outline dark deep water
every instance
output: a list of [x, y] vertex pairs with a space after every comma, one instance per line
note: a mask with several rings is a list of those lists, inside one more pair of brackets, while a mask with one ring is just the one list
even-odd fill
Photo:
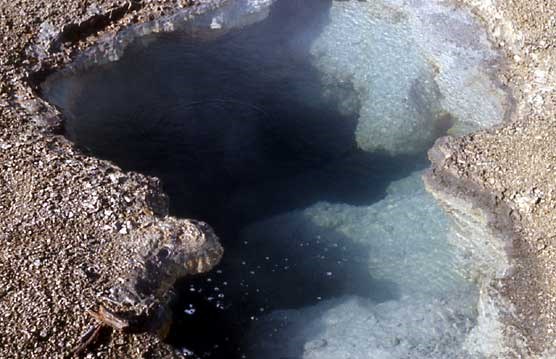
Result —
[[[204, 220], [214, 227], [226, 250], [224, 260], [214, 272], [176, 284], [178, 299], [174, 306], [175, 324], [168, 341], [179, 348], [187, 348], [203, 358], [246, 358], [246, 337], [251, 324], [272, 311], [303, 308], [346, 295], [364, 298], [374, 303], [394, 301], [401, 297], [399, 283], [374, 277], [369, 268], [370, 245], [360, 241], [352, 241], [341, 230], [327, 232], [330, 240], [319, 240], [319, 224], [291, 220], [270, 227], [271, 235], [249, 230], [252, 225], [324, 202], [361, 208], [374, 205], [384, 199], [391, 184], [427, 167], [425, 150], [397, 156], [383, 151], [367, 152], [360, 149], [355, 138], [358, 112], [342, 111], [341, 98], [358, 98], [352, 85], [340, 81], [335, 89], [341, 95], [327, 96], [322, 75], [311, 60], [311, 44], [327, 24], [332, 1], [277, 1], [266, 20], [211, 40], [196, 38], [180, 33], [150, 36], [135, 42], [120, 61], [71, 77], [64, 78], [46, 87], [45, 96], [63, 109], [67, 118], [66, 135], [92, 155], [113, 161], [124, 169], [160, 177], [170, 198], [172, 215]], [[432, 141], [450, 127], [447, 123], [434, 124]], [[293, 235], [294, 242], [278, 239]]]

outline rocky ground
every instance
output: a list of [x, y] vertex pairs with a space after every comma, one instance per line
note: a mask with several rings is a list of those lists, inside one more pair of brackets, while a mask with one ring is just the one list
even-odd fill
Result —
[[441, 138], [430, 153], [433, 166], [426, 179], [433, 192], [455, 193], [489, 212], [490, 228], [494, 234], [510, 237], [513, 241], [508, 247], [513, 267], [510, 275], [502, 280], [503, 292], [514, 306], [516, 316], [508, 319], [508, 327], [520, 333], [527, 343], [527, 350], [520, 355], [527, 357], [554, 357], [553, 349], [556, 343], [556, 211], [556, 149], [553, 145], [556, 135], [554, 124], [556, 105], [556, 9], [550, 1], [489, 1], [465, 0], [461, 2], [472, 6], [488, 27], [492, 39], [506, 54], [509, 60], [506, 72], [500, 77], [513, 93], [516, 103], [512, 121], [499, 127], [460, 138]]
[[[116, 308], [120, 311], [151, 315], [153, 306], [167, 301], [167, 290], [177, 276], [210, 270], [223, 254], [216, 237], [205, 224], [166, 217], [168, 204], [157, 180], [133, 173], [125, 173], [111, 164], [85, 156], [62, 137], [58, 136], [60, 121], [55, 111], [40, 100], [33, 89], [37, 79], [29, 74], [45, 74], [70, 61], [82, 49], [91, 45], [98, 36], [115, 31], [128, 24], [150, 20], [187, 5], [186, 1], [47, 1], [1, 1], [0, 9], [0, 194], [0, 358], [66, 358], [84, 341], [96, 322], [87, 312], [110, 299], [121, 300], [123, 294], [134, 297], [129, 308]], [[155, 336], [148, 334], [130, 335], [114, 332], [111, 336], [105, 331], [94, 352], [103, 357], [171, 357], [179, 355]], [[144, 277], [155, 278], [157, 282], [145, 292], [137, 293], [135, 283]], [[146, 273], [146, 267], [151, 264], [166, 268], [164, 272]], [[30, 45], [36, 47], [35, 51], [28, 51]]]
[[[44, 75], [68, 63], [102, 36], [116, 32], [126, 25], [153, 20], [189, 5], [187, 0], [152, 0], [136, 1], [2, 0], [0, 10], [0, 217], [0, 356], [8, 358], [67, 357], [87, 337], [82, 337], [96, 322], [86, 312], [121, 292], [144, 300], [130, 300], [132, 313], [153, 314], [149, 310], [166, 301], [166, 290], [176, 276], [208, 270], [218, 262], [222, 251], [212, 231], [205, 224], [167, 218], [167, 201], [157, 180], [133, 173], [125, 173], [108, 163], [87, 157], [58, 135], [62, 121], [57, 112], [38, 98], [33, 88]], [[451, 138], [440, 141], [431, 153], [433, 168], [427, 178], [430, 188], [439, 192], [455, 192], [459, 186], [461, 196], [490, 211], [492, 231], [501, 233], [498, 223], [512, 230], [514, 271], [504, 282], [504, 293], [514, 305], [518, 314], [510, 324], [524, 335], [529, 347], [526, 358], [550, 350], [555, 338], [556, 268], [556, 175], [556, 130], [554, 126], [556, 70], [553, 65], [556, 58], [556, 9], [551, 1], [460, 0], [474, 8], [487, 24], [493, 39], [509, 56], [508, 69], [501, 79], [514, 93], [516, 105], [513, 121], [500, 127], [461, 138]], [[106, 357], [174, 357], [177, 353], [151, 334], [127, 335], [115, 331], [94, 348], [95, 355]], [[154, 275], [157, 280], [146, 292], [136, 293], [134, 284], [140, 279]], [[165, 272], [145, 273], [145, 263], [173, 269]]]

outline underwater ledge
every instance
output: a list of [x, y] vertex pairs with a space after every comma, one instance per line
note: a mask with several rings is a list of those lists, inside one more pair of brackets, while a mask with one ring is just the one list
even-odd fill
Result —
[[[554, 56], [545, 46], [553, 41], [547, 40], [552, 33], [544, 33], [530, 27], [526, 20], [532, 12], [539, 16], [538, 24], [548, 20], [553, 13], [544, 11], [538, 3], [507, 4], [502, 1], [485, 2], [476, 0], [463, 0], [462, 4], [469, 6], [485, 25], [493, 42], [506, 54], [509, 64], [501, 73], [501, 80], [512, 92], [515, 102], [511, 118], [503, 125], [458, 138], [451, 137], [439, 140], [428, 154], [433, 166], [424, 177], [426, 186], [460, 225], [460, 230], [479, 241], [488, 238], [491, 244], [506, 253], [509, 265], [505, 276], [493, 276], [490, 284], [487, 305], [498, 302], [510, 311], [500, 313], [504, 336], [503, 340], [507, 349], [503, 357], [552, 358], [556, 355], [554, 336], [555, 331], [554, 298], [556, 285], [553, 267], [554, 249], [551, 239], [554, 232], [553, 215], [545, 208], [553, 206], [552, 192], [553, 184], [549, 176], [552, 159], [551, 150], [540, 144], [555, 134], [550, 124], [556, 114], [553, 102], [554, 71], [546, 65], [554, 60]], [[486, 234], [472, 227], [486, 229]]]
[[[506, 249], [505, 245], [508, 241], [517, 240], [514, 235], [509, 235], [503, 231], [499, 231], [496, 236], [492, 236], [492, 228], [484, 230], [485, 227], [492, 226], [496, 223], [508, 224], [508, 227], [514, 228], [507, 219], [511, 210], [507, 210], [503, 204], [498, 204], [496, 199], [492, 195], [488, 195], [488, 190], [484, 189], [478, 190], [469, 190], [474, 187], [471, 180], [467, 183], [449, 178], [461, 178], [465, 176], [460, 173], [455, 174], [443, 169], [450, 164], [446, 159], [452, 159], [460, 154], [464, 151], [463, 146], [457, 148], [452, 152], [447, 152], [446, 145], [440, 142], [431, 152], [431, 156], [434, 164], [434, 166], [427, 178], [427, 183], [432, 192], [436, 194], [437, 198], [449, 208], [448, 212], [452, 211], [454, 212], [461, 211], [465, 215], [454, 215], [461, 223], [478, 223], [484, 226], [476, 233], [489, 233], [492, 241], [501, 241], [501, 248]], [[79, 162], [87, 163], [96, 162], [96, 160], [88, 159], [77, 153], [69, 146], [62, 144], [61, 149]], [[524, 347], [522, 342], [513, 349], [513, 344], [507, 344], [510, 352], [517, 353], [529, 353]], [[469, 216], [469, 203], [476, 203], [478, 208], [482, 208], [482, 214]], [[163, 198], [159, 188], [153, 184], [151, 195], [155, 198]], [[107, 166], [111, 167], [110, 171], [116, 178], [128, 178], [130, 175], [123, 175], [120, 177], [119, 170], [113, 167]], [[10, 141], [2, 141], [2, 151], [9, 150]], [[145, 210], [149, 211], [152, 206], [147, 200], [143, 205]], [[485, 303], [498, 295], [486, 294]], [[50, 145], [65, 141], [58, 138], [55, 140], [50, 140]], [[28, 98], [25, 104], [27, 108], [30, 108], [28, 101], [41, 101], [32, 98]], [[163, 228], [163, 225], [155, 221], [154, 228]], [[488, 286], [482, 293], [488, 293], [494, 287]], [[139, 183], [143, 181], [140, 175], [134, 175]], [[160, 215], [164, 215], [164, 209], [155, 211]], [[463, 198], [463, 202], [457, 203], [457, 198]], [[120, 231], [125, 232], [124, 227], [119, 226]], [[43, 104], [47, 109], [52, 110], [48, 105]], [[121, 187], [122, 184], [117, 184], [116, 188]], [[493, 206], [486, 203], [497, 203]], [[152, 27], [155, 29], [161, 29], [157, 26]], [[464, 139], [451, 141], [466, 141]], [[39, 116], [45, 118], [44, 113]], [[40, 110], [45, 112], [45, 107]], [[94, 62], [88, 64], [94, 66]], [[500, 211], [492, 209], [500, 209], [504, 209]], [[31, 108], [32, 112], [37, 109]], [[477, 200], [482, 197], [484, 200]], [[491, 198], [485, 201], [484, 198]], [[92, 61], [98, 61], [98, 57], [96, 59]], [[41, 119], [36, 119], [38, 123]], [[443, 155], [438, 155], [439, 151]], [[471, 239], [472, 242], [477, 239]], [[38, 138], [42, 141], [42, 137]], [[512, 318], [509, 320], [517, 320]], [[526, 338], [525, 334], [522, 338]]]

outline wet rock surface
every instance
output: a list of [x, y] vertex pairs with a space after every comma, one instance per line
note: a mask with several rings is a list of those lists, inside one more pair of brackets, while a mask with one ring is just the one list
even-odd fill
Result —
[[[449, 223], [432, 197], [425, 192], [418, 172], [397, 184], [390, 182], [425, 167], [423, 142], [430, 142], [458, 119], [439, 125], [436, 117], [450, 117], [439, 102], [454, 103], [496, 103], [506, 96], [484, 73], [496, 57], [480, 28], [466, 12], [449, 7], [380, 3], [345, 3], [303, 0], [275, 2], [264, 20], [215, 38], [210, 31], [201, 31], [196, 38], [187, 30], [165, 35], [144, 36], [127, 48], [119, 61], [72, 74], [56, 73], [41, 85], [44, 97], [64, 111], [66, 136], [98, 157], [109, 159], [125, 168], [160, 177], [173, 205], [171, 210], [181, 216], [200, 218], [215, 226], [228, 253], [214, 275], [176, 292], [185, 305], [173, 311], [184, 327], [172, 330], [177, 344], [210, 358], [259, 357], [263, 354], [246, 354], [244, 340], [230, 341], [231, 328], [215, 331], [192, 343], [187, 323], [210, 318], [210, 312], [195, 299], [187, 302], [192, 289], [222, 310], [219, 321], [223, 327], [233, 323], [244, 334], [263, 314], [285, 309], [299, 309], [348, 294], [370, 299], [369, 314], [383, 301], [392, 301], [392, 314], [404, 311], [412, 295], [425, 308], [427, 300], [437, 303], [457, 289], [459, 302], [447, 301], [439, 313], [455, 312], [471, 325], [475, 320], [473, 311], [463, 315], [458, 308], [476, 304], [474, 276], [466, 275], [475, 265], [459, 258], [466, 249], [449, 245]], [[410, 317], [401, 340], [418, 341], [406, 333], [422, 331], [421, 341], [423, 355], [446, 356], [465, 352], [461, 345], [468, 333], [453, 316], [431, 328], [416, 328]], [[458, 79], [470, 76], [448, 65], [449, 74], [439, 68], [448, 63], [459, 63], [462, 69], [472, 69], [474, 83], [488, 83], [494, 94], [478, 92], [472, 96], [459, 96]], [[471, 127], [482, 127], [484, 122], [501, 122], [504, 110], [473, 112], [474, 117], [458, 115]], [[442, 30], [428, 24], [428, 18], [467, 24], [438, 40], [424, 41]], [[389, 155], [362, 148], [360, 138], [368, 138], [367, 144], [386, 145], [387, 152], [409, 151], [411, 155]], [[482, 41], [456, 47], [471, 31]], [[349, 53], [338, 36], [350, 30]], [[424, 310], [414, 314], [433, 321], [437, 313]], [[443, 337], [452, 323], [460, 329]], [[348, 323], [340, 323], [334, 335], [338, 335]], [[257, 344], [257, 336], [247, 339], [248, 345]], [[376, 129], [385, 126], [378, 140]], [[402, 352], [392, 351], [395, 357], [403, 356]], [[411, 121], [419, 113], [416, 125]]]
[[[497, 68], [503, 64], [499, 54], [493, 49], [479, 23], [467, 11], [436, 2], [389, 2], [369, 2], [365, 5], [355, 2], [333, 2], [330, 11], [330, 22], [313, 45], [311, 50], [316, 66], [323, 74], [324, 80], [332, 89], [335, 83], [353, 86], [357, 93], [357, 98], [344, 97], [342, 110], [358, 113], [358, 123], [356, 134], [358, 146], [366, 151], [383, 150], [392, 153], [409, 153], [430, 148], [433, 141], [448, 128], [450, 134], [459, 135], [500, 123], [506, 115], [510, 99], [505, 90], [494, 80]], [[346, 33], [350, 34], [349, 39], [344, 38]], [[393, 73], [392, 68], [400, 69]]]
[[[468, 307], [454, 311], [445, 309], [454, 304], [453, 298], [430, 302], [429, 299], [413, 298], [404, 298], [399, 301], [389, 301], [377, 304], [359, 297], [346, 297], [324, 302], [316, 306], [301, 310], [289, 310], [271, 313], [264, 321], [254, 326], [254, 331], [266, 334], [266, 339], [260, 347], [254, 346], [251, 350], [257, 354], [253, 357], [280, 358], [324, 358], [328, 359], [345, 358], [427, 358], [456, 358], [473, 357], [458, 350], [464, 333], [468, 332], [474, 324], [466, 315], [473, 311]], [[453, 348], [449, 352], [445, 348]]]
[[515, 308], [515, 315], [504, 315], [509, 344], [515, 344], [515, 340], [527, 343], [519, 350], [507, 355], [511, 357], [553, 357], [555, 325], [554, 308], [556, 293], [555, 252], [552, 239], [554, 235], [554, 148], [551, 144], [555, 135], [553, 121], [556, 105], [554, 87], [555, 73], [552, 65], [556, 56], [554, 38], [556, 12], [553, 6], [545, 1], [510, 3], [502, 1], [465, 1], [461, 2], [472, 6], [488, 27], [493, 41], [506, 52], [511, 64], [502, 76], [503, 82], [512, 89], [516, 102], [512, 121], [501, 127], [456, 139], [452, 138], [440, 140], [429, 154], [434, 165], [426, 178], [427, 184], [438, 198], [446, 195], [452, 199], [441, 200], [453, 212], [458, 212], [458, 201], [462, 199], [474, 204], [475, 212], [484, 211], [482, 217], [490, 233], [485, 235], [501, 238], [510, 254], [513, 269], [508, 277], [497, 282], [500, 292]]
[[[55, 0], [47, 3], [36, 1], [2, 2], [0, 13], [0, 199], [0, 353], [4, 358], [67, 357], [94, 321], [84, 313], [112, 289], [117, 278], [140, 278], [133, 269], [122, 264], [145, 253], [135, 251], [137, 240], [144, 237], [133, 234], [160, 230], [160, 245], [174, 242], [188, 227], [196, 230], [202, 241], [213, 250], [207, 252], [203, 246], [182, 248], [204, 264], [195, 270], [204, 271], [217, 263], [221, 251], [210, 231], [201, 224], [167, 218], [167, 201], [157, 180], [133, 173], [124, 173], [115, 166], [83, 155], [66, 140], [53, 134], [62, 122], [58, 113], [39, 99], [33, 89], [44, 75], [69, 62], [103, 36], [113, 34], [129, 24], [154, 20], [189, 4], [184, 1], [73, 1]], [[553, 239], [556, 231], [553, 206], [555, 150], [551, 144], [556, 137], [552, 121], [556, 107], [554, 92], [554, 8], [549, 1], [537, 0], [517, 3], [493, 0], [488, 2], [466, 0], [486, 22], [493, 38], [513, 61], [502, 81], [513, 90], [517, 101], [514, 121], [501, 128], [439, 143], [432, 155], [434, 166], [428, 177], [429, 188], [439, 193], [455, 194], [488, 212], [492, 231], [501, 234], [496, 224], [511, 225], [515, 272], [504, 280], [501, 292], [516, 308], [517, 317], [507, 317], [507, 332], [524, 338], [529, 347], [510, 355], [532, 357], [544, 351], [549, 358], [554, 336], [554, 307], [556, 292]], [[101, 357], [172, 357], [181, 355], [150, 334], [128, 335], [115, 332], [95, 348]], [[318, 353], [324, 342], [320, 339], [310, 349]], [[455, 191], [468, 186], [473, 190]]]
[[[241, 237], [247, 243], [244, 252], [255, 251], [268, 258], [269, 265], [256, 266], [246, 258], [247, 267], [257, 271], [258, 281], [242, 275], [249, 287], [265, 292], [264, 298], [273, 298], [286, 309], [269, 311], [264, 300], [260, 302], [265, 311], [258, 314], [246, 340], [251, 357], [340, 358], [469, 357], [484, 358], [484, 353], [469, 351], [464, 342], [469, 339], [476, 324], [477, 289], [469, 272], [474, 266], [466, 259], [464, 250], [456, 251], [448, 238], [452, 235], [450, 223], [420, 181], [421, 171], [390, 184], [385, 198], [370, 205], [352, 205], [322, 202], [300, 211], [291, 212], [271, 218], [246, 228]], [[282, 293], [280, 285], [292, 270], [299, 273], [296, 278], [306, 290], [295, 284], [288, 293]], [[295, 302], [305, 299], [304, 307]], [[322, 342], [329, 343], [324, 347], [315, 345]]]
[[[0, 85], [0, 158], [1, 168], [0, 215], [1, 243], [0, 266], [0, 356], [7, 358], [61, 358], [70, 355], [96, 322], [86, 311], [109, 302], [123, 305], [137, 316], [148, 314], [145, 308], [154, 305], [164, 306], [168, 298], [167, 288], [178, 276], [207, 271], [219, 261], [222, 250], [213, 232], [205, 224], [168, 218], [168, 198], [162, 193], [158, 180], [133, 173], [124, 173], [113, 165], [83, 155], [65, 139], [54, 135], [61, 123], [58, 113], [39, 99], [33, 89], [33, 72], [48, 71], [71, 60], [76, 53], [94, 43], [98, 36], [117, 31], [127, 24], [149, 20], [187, 4], [174, 1], [119, 2], [115, 1], [82, 2], [58, 1], [54, 2], [3, 2], [1, 6]], [[95, 352], [104, 357], [172, 357], [180, 355], [151, 333], [128, 335], [106, 329], [95, 344]], [[110, 295], [122, 288], [135, 300]], [[145, 273], [146, 268], [174, 268], [170, 271]], [[147, 277], [155, 284], [139, 286], [137, 282]], [[44, 53], [35, 52], [41, 45]]]

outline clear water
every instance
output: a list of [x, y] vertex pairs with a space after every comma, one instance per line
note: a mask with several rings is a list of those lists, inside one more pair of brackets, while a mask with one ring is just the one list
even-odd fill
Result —
[[[77, 74], [51, 77], [43, 86], [44, 97], [61, 108], [67, 117], [66, 135], [90, 154], [113, 161], [123, 168], [160, 177], [170, 198], [172, 215], [202, 219], [214, 226], [226, 250], [222, 263], [214, 272], [176, 284], [175, 324], [168, 341], [180, 349], [192, 350], [198, 357], [223, 358], [441, 358], [470, 357], [464, 344], [476, 321], [477, 287], [470, 278], [464, 254], [451, 244], [450, 222], [423, 186], [420, 176], [427, 165], [426, 151], [438, 136], [492, 125], [503, 118], [506, 98], [483, 65], [496, 59], [484, 35], [467, 13], [434, 2], [281, 0], [274, 3], [266, 20], [214, 36], [194, 36], [186, 32], [143, 37], [130, 46], [120, 61]], [[442, 29], [448, 23], [455, 26], [448, 31]]]

